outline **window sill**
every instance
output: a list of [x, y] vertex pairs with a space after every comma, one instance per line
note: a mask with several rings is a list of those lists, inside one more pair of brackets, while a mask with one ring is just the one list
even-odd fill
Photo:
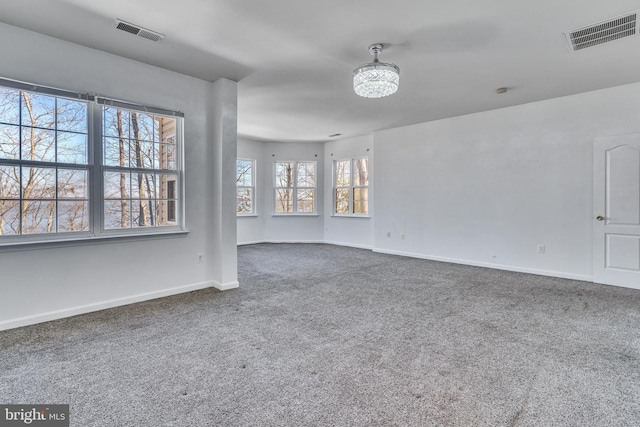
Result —
[[255, 218], [259, 216], [258, 214], [237, 214], [237, 218]]
[[68, 236], [53, 239], [29, 240], [22, 241], [14, 240], [7, 242], [3, 242], [0, 238], [0, 253], [5, 252], [25, 251], [48, 248], [67, 247], [100, 244], [106, 244], [137, 240], [145, 240], [186, 236], [189, 232], [188, 230], [176, 229], [157, 232], [141, 232], [126, 234], [122, 233], [114, 234], [105, 233], [100, 235], [86, 234], [75, 236]]
[[347, 214], [332, 214], [331, 217], [338, 218], [355, 218], [368, 219], [373, 218], [369, 215]]
[[274, 213], [273, 215], [272, 213], [272, 217], [319, 217], [319, 213]]

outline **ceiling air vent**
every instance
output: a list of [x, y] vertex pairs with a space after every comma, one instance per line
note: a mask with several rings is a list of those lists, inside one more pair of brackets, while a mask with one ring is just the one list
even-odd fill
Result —
[[638, 22], [637, 18], [638, 10], [606, 21], [599, 22], [595, 24], [564, 33], [571, 51], [576, 51], [638, 34]]
[[134, 24], [118, 19], [116, 19], [116, 28], [123, 31], [157, 42], [162, 41], [165, 37], [164, 35], [144, 28]]

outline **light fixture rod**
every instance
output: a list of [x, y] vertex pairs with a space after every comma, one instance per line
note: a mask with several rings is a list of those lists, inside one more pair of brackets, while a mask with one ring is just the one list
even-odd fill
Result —
[[371, 55], [375, 57], [373, 62], [379, 62], [378, 57], [378, 56], [382, 51], [384, 46], [380, 43], [374, 43], [376, 44], [371, 44], [368, 49]]

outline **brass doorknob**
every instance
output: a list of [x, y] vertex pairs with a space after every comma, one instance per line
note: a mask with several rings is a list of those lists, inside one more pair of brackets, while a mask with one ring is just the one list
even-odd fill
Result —
[[604, 219], [605, 218], [601, 215], [599, 215], [595, 218], [599, 221], [603, 221]]

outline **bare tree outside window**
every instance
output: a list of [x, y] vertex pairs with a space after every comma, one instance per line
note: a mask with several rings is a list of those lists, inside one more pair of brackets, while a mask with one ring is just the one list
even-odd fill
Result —
[[255, 191], [254, 178], [255, 161], [252, 160], [238, 159], [236, 163], [237, 208], [237, 214], [250, 214], [254, 213], [254, 197]]
[[[73, 239], [83, 239], [102, 234], [107, 235], [125, 234], [124, 230], [151, 229], [158, 227], [183, 228], [181, 175], [182, 113], [155, 107], [138, 106], [91, 95], [19, 82], [0, 78], [0, 245], [32, 242], [53, 241], [75, 233]], [[101, 126], [89, 126], [92, 117], [103, 119]], [[102, 203], [102, 209], [92, 209]]]
[[176, 119], [116, 107], [104, 106], [103, 111], [103, 161], [105, 168], [103, 180], [104, 186], [104, 223], [106, 229], [140, 228], [175, 225], [176, 218], [177, 178], [175, 153]]
[[365, 215], [369, 213], [368, 208], [368, 195], [369, 177], [368, 158], [359, 158], [357, 159], [343, 160], [334, 162], [334, 196], [335, 200], [334, 213], [341, 215], [350, 215], [354, 214]]
[[315, 212], [316, 178], [316, 162], [299, 162], [297, 165], [296, 211], [299, 213], [311, 213]]
[[315, 213], [316, 209], [316, 162], [275, 162], [275, 213]]
[[275, 209], [276, 213], [293, 213], [293, 189], [295, 185], [294, 180], [294, 170], [295, 162], [277, 162], [275, 166], [276, 190]]
[[351, 174], [351, 163], [350, 159], [345, 161], [335, 161], [335, 213], [340, 214], [350, 214]]
[[0, 236], [87, 231], [89, 227], [88, 162], [88, 125], [87, 102], [79, 101], [0, 87]]

